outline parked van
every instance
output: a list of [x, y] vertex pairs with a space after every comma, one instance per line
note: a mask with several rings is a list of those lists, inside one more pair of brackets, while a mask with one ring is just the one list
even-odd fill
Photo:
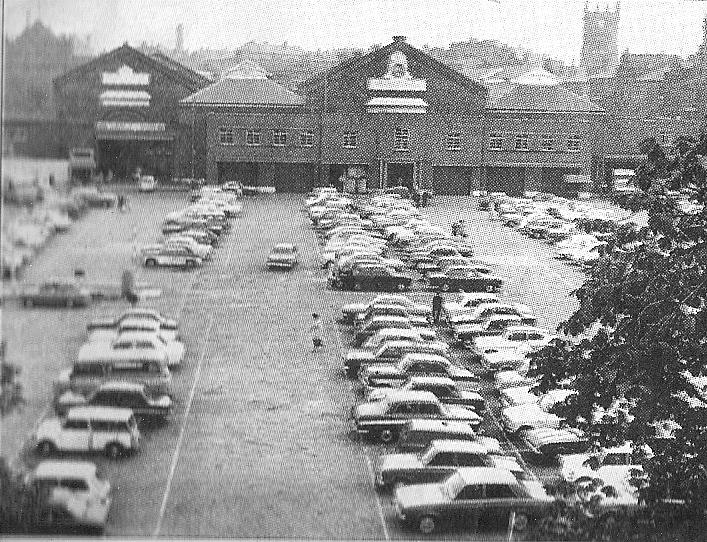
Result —
[[399, 433], [399, 438], [395, 451], [402, 453], [415, 453], [426, 449], [433, 440], [465, 440], [478, 442], [486, 446], [488, 453], [502, 453], [499, 440], [493, 438], [481, 436], [465, 422], [423, 419], [413, 419], [408, 422]]
[[83, 359], [74, 363], [73, 367], [62, 371], [58, 379], [54, 384], [54, 390], [55, 402], [62, 394], [69, 391], [85, 396], [92, 395], [104, 383], [114, 381], [121, 381], [144, 384], [147, 393], [158, 395], [171, 395], [171, 374], [163, 357], [156, 353], [152, 355], [145, 355], [131, 359], [118, 360], [106, 358]]
[[45, 456], [58, 452], [84, 452], [97, 451], [104, 452], [109, 458], [115, 458], [127, 452], [139, 449], [140, 434], [135, 417], [131, 409], [104, 407], [76, 407], [69, 410], [66, 418], [50, 418], [42, 422], [33, 436], [34, 446], [40, 454]]

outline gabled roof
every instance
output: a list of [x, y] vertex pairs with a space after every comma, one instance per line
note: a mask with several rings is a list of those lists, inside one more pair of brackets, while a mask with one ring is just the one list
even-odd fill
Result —
[[550, 112], [591, 112], [604, 113], [604, 109], [596, 105], [586, 98], [578, 95], [558, 85], [519, 85], [490, 104], [489, 109], [497, 111], [527, 111]]
[[332, 81], [339, 77], [364, 68], [377, 61], [382, 57], [388, 58], [392, 52], [399, 50], [427, 67], [472, 90], [485, 92], [485, 88], [477, 82], [473, 81], [464, 75], [420, 50], [410, 45], [402, 39], [397, 39], [386, 46], [359, 57], [355, 57], [347, 61], [343, 62], [324, 72], [307, 79], [300, 88], [315, 88], [323, 84], [325, 80]]
[[99, 66], [104, 62], [116, 58], [133, 58], [148, 65], [156, 71], [163, 73], [184, 85], [187, 88], [193, 91], [200, 89], [211, 82], [206, 78], [183, 65], [160, 54], [150, 56], [143, 53], [125, 43], [121, 46], [109, 52], [94, 58], [88, 62], [80, 65], [68, 71], [54, 79], [54, 84], [60, 84], [72, 77], [85, 73]]
[[265, 106], [300, 106], [305, 104], [305, 98], [289, 90], [272, 80], [260, 78], [256, 79], [239, 79], [227, 77], [199, 91], [184, 99], [180, 103], [187, 105]]

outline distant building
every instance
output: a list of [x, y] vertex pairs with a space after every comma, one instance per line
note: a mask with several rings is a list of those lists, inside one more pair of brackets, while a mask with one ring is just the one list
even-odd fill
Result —
[[591, 76], [597, 74], [613, 74], [619, 63], [618, 46], [618, 28], [620, 16], [620, 4], [618, 0], [613, 11], [607, 5], [604, 10], [598, 8], [593, 11], [585, 1], [583, 27], [583, 38], [580, 65], [585, 68], [587, 75]]

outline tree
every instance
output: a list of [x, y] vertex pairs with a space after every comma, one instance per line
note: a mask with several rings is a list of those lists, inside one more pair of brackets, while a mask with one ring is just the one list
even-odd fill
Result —
[[[641, 148], [648, 158], [636, 169], [635, 182], [637, 190], [624, 204], [633, 211], [644, 209], [648, 211], [648, 225], [636, 234], [639, 243], [628, 249], [610, 248], [592, 270], [583, 285], [573, 293], [579, 301], [579, 309], [559, 327], [573, 340], [561, 340], [531, 356], [531, 373], [540, 377], [539, 391], [546, 391], [569, 379], [578, 393], [556, 407], [556, 413], [566, 418], [569, 424], [584, 429], [597, 445], [607, 446], [627, 440], [652, 445], [657, 453], [645, 463], [648, 484], [640, 489], [641, 498], [652, 504], [667, 498], [682, 498], [693, 513], [704, 514], [707, 482], [707, 409], [700, 406], [702, 397], [692, 378], [704, 375], [707, 365], [707, 187], [706, 177], [707, 135], [701, 134], [698, 138], [680, 137], [674, 142], [674, 150], [668, 155], [655, 140], [645, 140]], [[660, 435], [667, 422], [673, 427], [670, 435]]]
[[4, 458], [0, 457], [0, 534], [24, 534], [37, 533], [40, 529], [49, 505], [49, 496], [47, 491], [34, 486], [25, 484], [21, 475], [12, 471]]

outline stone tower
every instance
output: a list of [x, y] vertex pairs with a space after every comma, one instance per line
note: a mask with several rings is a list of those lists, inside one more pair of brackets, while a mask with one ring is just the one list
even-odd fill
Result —
[[608, 73], [613, 74], [618, 66], [619, 62], [618, 47], [618, 30], [620, 11], [620, 1], [618, 0], [612, 11], [607, 4], [603, 10], [597, 6], [596, 10], [591, 10], [585, 1], [583, 25], [583, 40], [580, 65], [585, 68], [588, 75]]

